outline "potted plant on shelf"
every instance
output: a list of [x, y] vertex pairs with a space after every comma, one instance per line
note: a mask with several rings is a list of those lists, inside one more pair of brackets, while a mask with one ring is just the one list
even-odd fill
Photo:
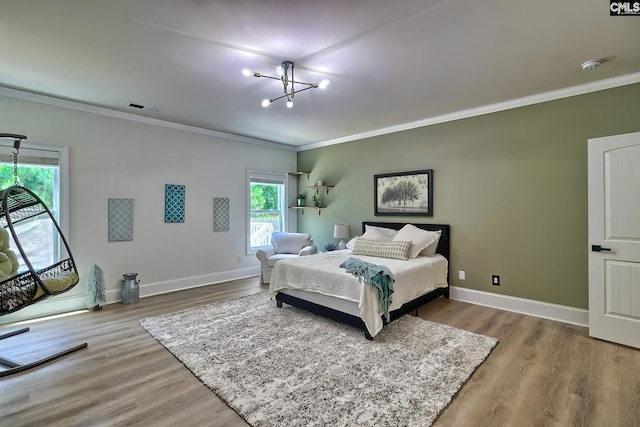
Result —
[[320, 200], [318, 196], [319, 195], [314, 194], [312, 197], [314, 204], [315, 207], [319, 207], [320, 205]]

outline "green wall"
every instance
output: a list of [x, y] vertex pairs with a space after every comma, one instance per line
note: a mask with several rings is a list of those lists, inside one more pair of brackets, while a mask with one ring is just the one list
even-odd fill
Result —
[[[312, 190], [302, 188], [320, 179], [336, 187], [321, 199], [327, 206], [320, 215], [310, 209], [298, 214], [298, 230], [311, 232], [319, 247], [336, 240], [332, 238], [333, 224], [350, 224], [353, 236], [360, 234], [362, 220], [445, 223], [451, 225], [451, 285], [588, 309], [587, 140], [591, 138], [640, 131], [640, 84], [626, 86], [441, 124], [299, 152], [298, 170], [312, 170], [310, 178], [300, 177], [299, 186], [310, 200]], [[404, 217], [374, 216], [373, 199], [373, 174], [434, 169], [434, 217]], [[500, 274], [501, 287], [491, 286], [491, 274]], [[458, 280], [458, 270], [466, 271], [466, 281]]]

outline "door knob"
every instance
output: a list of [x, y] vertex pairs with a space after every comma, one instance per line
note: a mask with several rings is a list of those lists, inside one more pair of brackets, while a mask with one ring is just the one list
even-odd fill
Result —
[[607, 248], [603, 247], [600, 245], [592, 245], [591, 248], [592, 251], [595, 252], [607, 251], [611, 251], [611, 248]]

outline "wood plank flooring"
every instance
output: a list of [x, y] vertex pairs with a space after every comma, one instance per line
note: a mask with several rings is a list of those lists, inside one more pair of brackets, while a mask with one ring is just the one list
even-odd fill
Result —
[[[0, 426], [247, 426], [243, 420], [139, 326], [140, 319], [264, 291], [256, 277], [141, 299], [139, 303], [130, 305], [112, 304], [100, 311], [27, 324], [32, 332], [0, 341], [0, 356], [25, 362], [86, 341], [89, 347], [57, 361], [24, 373], [0, 380]], [[441, 298], [419, 309], [419, 317], [498, 338], [500, 342], [435, 422], [434, 427], [487, 426], [640, 426], [640, 351], [590, 338], [585, 328]], [[15, 325], [0, 327], [0, 334], [15, 329]]]

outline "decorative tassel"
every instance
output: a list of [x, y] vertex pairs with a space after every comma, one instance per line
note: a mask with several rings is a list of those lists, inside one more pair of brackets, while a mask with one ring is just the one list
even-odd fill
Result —
[[90, 270], [87, 276], [86, 282], [87, 294], [87, 307], [93, 309], [94, 311], [101, 310], [106, 301], [106, 297], [104, 279], [103, 273], [101, 269], [98, 265], [94, 265]]

